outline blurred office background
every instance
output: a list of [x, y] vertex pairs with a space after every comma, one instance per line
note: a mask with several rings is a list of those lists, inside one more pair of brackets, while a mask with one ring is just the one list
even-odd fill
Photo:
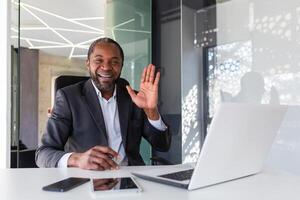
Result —
[[299, 134], [300, 108], [300, 72], [300, 2], [296, 0], [283, 1], [277, 0], [110, 0], [55, 0], [50, 2], [45, 0], [12, 0], [10, 5], [11, 23], [10, 35], [11, 41], [11, 156], [11, 167], [33, 167], [34, 163], [30, 161], [43, 133], [47, 119], [47, 110], [53, 106], [55, 79], [61, 75], [88, 76], [85, 63], [87, 49], [90, 43], [97, 38], [107, 36], [119, 41], [125, 52], [125, 60], [122, 76], [128, 80], [135, 89], [139, 89], [139, 82], [142, 69], [149, 63], [155, 64], [161, 72], [159, 107], [164, 119], [170, 124], [173, 137], [171, 149], [166, 153], [152, 151], [145, 140], [141, 147], [141, 152], [147, 164], [151, 164], [150, 157], [157, 156], [165, 158], [175, 164], [180, 163], [195, 162], [201, 149], [211, 121], [220, 102], [247, 102], [267, 104], [288, 104], [290, 108], [266, 162], [268, 166], [277, 167], [291, 173], [300, 174], [300, 138]]

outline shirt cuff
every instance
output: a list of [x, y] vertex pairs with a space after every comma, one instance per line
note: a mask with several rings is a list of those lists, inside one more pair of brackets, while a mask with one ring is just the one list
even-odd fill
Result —
[[165, 131], [167, 128], [167, 127], [161, 118], [160, 114], [159, 117], [159, 119], [157, 120], [151, 120], [148, 118], [149, 123], [155, 128], [161, 131]]
[[67, 153], [63, 155], [60, 159], [57, 165], [58, 168], [67, 168], [68, 166], [68, 160], [72, 153]]

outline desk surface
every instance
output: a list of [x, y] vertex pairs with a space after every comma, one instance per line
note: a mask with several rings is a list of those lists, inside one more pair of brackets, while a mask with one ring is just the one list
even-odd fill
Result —
[[[220, 200], [224, 199], [233, 200], [257, 200], [261, 199], [266, 200], [300, 199], [300, 177], [286, 174], [273, 170], [266, 170], [261, 173], [256, 175], [217, 185], [192, 191], [187, 191], [183, 189], [151, 182], [136, 178], [137, 181], [144, 191], [140, 194], [123, 195], [121, 200], [134, 199], [152, 200], [157, 199], [198, 199]], [[7, 200], [54, 200], [83, 200], [93, 199], [90, 193], [89, 183], [87, 183], [65, 193], [47, 192], [40, 189], [44, 186], [62, 179], [73, 176], [80, 177], [94, 177], [129, 176], [130, 172], [142, 170], [146, 168], [156, 168], [152, 166], [147, 166], [143, 167], [124, 167], [119, 170], [101, 172], [84, 170], [72, 168], [66, 169], [49, 168], [23, 169], [0, 169], [0, 198]], [[120, 199], [120, 195], [107, 197], [97, 199]], [[161, 168], [167, 169], [165, 165]]]

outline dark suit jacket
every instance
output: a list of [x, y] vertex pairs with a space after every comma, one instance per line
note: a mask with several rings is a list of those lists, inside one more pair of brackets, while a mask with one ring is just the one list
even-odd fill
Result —
[[[108, 146], [108, 141], [104, 121], [100, 104], [95, 90], [90, 79], [64, 88], [57, 91], [52, 115], [48, 120], [45, 132], [43, 136], [39, 147], [36, 152], [36, 162], [39, 167], [56, 167], [58, 162], [63, 155], [68, 152], [83, 152], [97, 145]], [[128, 159], [129, 165], [143, 165], [144, 163], [139, 153], [139, 148], [142, 136], [149, 141], [154, 149], [160, 151], [166, 151], [169, 149], [171, 137], [168, 130], [163, 132], [156, 129], [149, 123], [144, 112], [133, 103], [125, 87], [129, 83], [123, 79], [117, 80], [117, 100], [120, 122], [121, 133], [124, 146]]]

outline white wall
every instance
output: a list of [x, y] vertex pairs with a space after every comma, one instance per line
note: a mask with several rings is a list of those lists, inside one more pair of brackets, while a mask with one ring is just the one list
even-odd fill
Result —
[[[217, 37], [218, 45], [227, 44], [233, 42], [238, 42], [251, 41], [252, 45], [252, 65], [249, 69], [260, 73], [265, 81], [265, 90], [269, 93], [272, 85], [276, 90], [280, 104], [292, 105], [289, 110], [280, 130], [280, 132], [273, 146], [267, 162], [269, 166], [277, 167], [292, 173], [300, 174], [300, 107], [300, 52], [300, 0], [294, 0], [285, 1], [279, 0], [232, 0], [217, 5], [217, 24], [218, 30]], [[232, 55], [227, 55], [229, 59]]]
[[8, 168], [10, 165], [10, 116], [9, 112], [10, 106], [10, 63], [11, 62], [10, 57], [10, 42], [9, 38], [10, 24], [10, 0], [0, 0], [0, 22], [1, 26], [0, 31], [0, 53], [1, 57], [0, 62], [0, 94], [3, 96], [0, 99], [0, 130], [1, 128], [0, 137], [0, 168]]

